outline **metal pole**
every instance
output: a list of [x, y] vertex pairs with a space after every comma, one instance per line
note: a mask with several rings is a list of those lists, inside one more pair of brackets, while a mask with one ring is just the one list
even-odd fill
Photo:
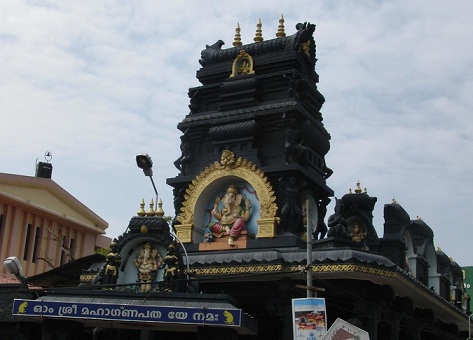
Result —
[[310, 203], [308, 199], [306, 202], [306, 225], [307, 253], [307, 270], [306, 268], [307, 276], [307, 285], [309, 289], [307, 289], [307, 296], [308, 298], [313, 297], [314, 294], [310, 288], [313, 286], [312, 267], [312, 250], [310, 226], [310, 218], [309, 209]]
[[156, 196], [155, 209], [156, 212], [158, 205], [158, 192], [156, 187], [152, 176], [149, 176], [151, 180]]
[[183, 249], [185, 254], [186, 260], [187, 276], [189, 275], [190, 271], [188, 255], [185, 247], [178, 237], [174, 233], [174, 236]]

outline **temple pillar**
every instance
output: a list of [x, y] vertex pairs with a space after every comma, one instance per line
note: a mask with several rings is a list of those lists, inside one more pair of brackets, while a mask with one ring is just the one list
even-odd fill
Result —
[[257, 237], [260, 238], [268, 238], [276, 236], [276, 224], [278, 223], [278, 219], [273, 217], [274, 218], [261, 218], [257, 220], [258, 226], [258, 232]]
[[193, 242], [192, 237], [193, 228], [193, 224], [177, 224], [176, 226], [175, 224], [176, 231], [176, 235], [182, 243], [189, 243]]

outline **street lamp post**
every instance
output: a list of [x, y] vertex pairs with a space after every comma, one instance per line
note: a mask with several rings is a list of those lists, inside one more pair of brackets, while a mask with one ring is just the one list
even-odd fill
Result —
[[28, 288], [28, 286], [25, 278], [22, 272], [22, 267], [21, 263], [17, 257], [14, 256], [10, 256], [12, 257], [8, 257], [4, 262], [4, 265], [7, 270], [10, 274], [14, 274], [19, 281], [21, 282], [23, 287]]
[[[311, 288], [313, 286], [313, 282], [312, 261], [312, 254], [311, 231], [311, 221], [312, 223], [310, 216], [311, 211], [310, 210], [310, 202], [308, 199], [306, 202], [306, 217], [307, 221], [306, 226], [306, 237], [307, 245], [306, 243], [307, 253], [307, 284], [308, 288]], [[307, 289], [307, 298], [314, 297], [314, 293], [309, 289]]]
[[[151, 182], [153, 186], [156, 196], [156, 206], [155, 210], [157, 209], [158, 199], [158, 192], [153, 179], [153, 173], [152, 169], [153, 163], [150, 156], [146, 153], [144, 153], [136, 156], [136, 162], [138, 167], [142, 169], [145, 175], [145, 176], [150, 177]], [[177, 241], [178, 241], [182, 248], [185, 254], [186, 259], [187, 275], [188, 276], [190, 272], [190, 270], [188, 256], [186, 249], [182, 242], [179, 239], [175, 233], [173, 235]]]
[[136, 156], [136, 162], [138, 167], [142, 169], [145, 175], [145, 176], [150, 177], [150, 179], [154, 189], [156, 195], [155, 210], [157, 209], [158, 201], [158, 192], [153, 179], [153, 173], [152, 169], [153, 163], [150, 156], [148, 154], [144, 153]]

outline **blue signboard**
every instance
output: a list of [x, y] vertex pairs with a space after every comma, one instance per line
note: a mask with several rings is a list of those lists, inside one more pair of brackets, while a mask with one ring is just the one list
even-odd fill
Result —
[[133, 321], [208, 325], [233, 326], [240, 326], [241, 322], [241, 309], [227, 309], [205, 308], [138, 305], [96, 303], [66, 302], [33, 300], [15, 299], [13, 306], [13, 315], [20, 316], [50, 317], [61, 318], [73, 318], [103, 320]]

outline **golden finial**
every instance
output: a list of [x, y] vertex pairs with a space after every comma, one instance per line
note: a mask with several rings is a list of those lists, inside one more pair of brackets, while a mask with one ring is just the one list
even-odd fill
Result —
[[281, 14], [281, 16], [279, 20], [278, 30], [276, 34], [277, 39], [278, 38], [282, 38], [286, 36], [285, 31], [284, 25], [284, 21], [283, 14]]
[[158, 204], [158, 208], [156, 210], [156, 216], [161, 217], [164, 215], [164, 211], [162, 207], [163, 204], [161, 199], [160, 199]]
[[145, 205], [145, 202], [143, 198], [140, 204], [140, 208], [138, 212], [137, 213], [138, 216], [143, 217], [147, 214], [146, 213], [144, 209]]
[[397, 205], [398, 203], [394, 197], [392, 200], [392, 204]]
[[360, 181], [357, 181], [356, 187], [355, 189], [355, 193], [359, 194], [363, 191], [362, 190], [360, 186]]
[[255, 42], [262, 42], [264, 40], [262, 36], [262, 26], [261, 19], [259, 19], [257, 25], [256, 33], [254, 39]]
[[151, 201], [149, 205], [149, 208], [147, 212], [147, 216], [150, 217], [154, 216], [155, 215], [154, 206], [154, 201], [152, 198]]
[[242, 45], [240, 31], [241, 30], [240, 27], [239, 23], [237, 23], [236, 31], [234, 40], [233, 45], [233, 46], [238, 47]]

